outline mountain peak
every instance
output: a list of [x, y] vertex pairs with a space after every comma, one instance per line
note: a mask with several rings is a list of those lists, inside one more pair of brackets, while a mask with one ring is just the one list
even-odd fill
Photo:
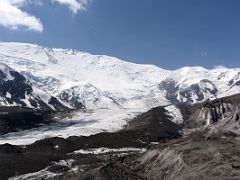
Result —
[[[113, 104], [125, 108], [131, 108], [142, 107], [147, 109], [161, 105], [165, 105], [170, 103], [192, 103], [204, 101], [205, 99], [222, 95], [232, 95], [240, 90], [239, 82], [240, 78], [239, 74], [240, 69], [215, 68], [211, 70], [201, 67], [185, 67], [172, 71], [166, 70], [153, 65], [146, 65], [127, 62], [117, 58], [104, 55], [94, 55], [76, 50], [49, 48], [31, 44], [11, 42], [0, 44], [0, 56], [1, 62], [6, 64], [21, 74], [35, 86], [49, 94], [60, 99], [70, 106], [76, 102], [80, 102], [80, 106], [93, 108], [95, 104], [96, 108], [105, 107], [111, 107]], [[89, 97], [89, 93], [93, 95]], [[70, 96], [66, 95], [68, 92]], [[73, 94], [77, 94], [77, 97]]]

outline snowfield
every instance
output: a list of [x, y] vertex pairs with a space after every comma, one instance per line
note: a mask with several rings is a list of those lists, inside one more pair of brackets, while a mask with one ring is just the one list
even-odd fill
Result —
[[144, 148], [123, 148], [117, 149], [101, 148], [97, 148], [95, 149], [91, 149], [85, 150], [81, 149], [73, 152], [75, 154], [102, 154], [112, 152], [127, 152], [131, 151], [135, 152], [134, 151], [140, 152], [144, 152], [147, 150]]
[[50, 125], [42, 126], [44, 127], [5, 134], [7, 135], [0, 136], [0, 144], [4, 144], [7, 143], [17, 145], [25, 145], [30, 144], [38, 140], [47, 138], [52, 137], [61, 137], [66, 138], [70, 136], [87, 136], [106, 131], [113, 132], [122, 129], [127, 123], [131, 119], [142, 112], [142, 109], [100, 109], [98, 110], [92, 110], [88, 112], [78, 112], [73, 114], [72, 117], [66, 118], [61, 120], [57, 123]]

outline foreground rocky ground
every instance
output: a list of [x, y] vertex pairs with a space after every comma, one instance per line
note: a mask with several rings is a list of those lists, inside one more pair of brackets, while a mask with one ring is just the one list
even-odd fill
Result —
[[[69, 180], [130, 180], [128, 179], [139, 180], [148, 179], [153, 180], [157, 180], [161, 179], [166, 180], [190, 180], [194, 179], [201, 180], [236, 180], [240, 179], [240, 138], [237, 134], [226, 131], [221, 131], [212, 127], [195, 130], [192, 132], [186, 132], [186, 136], [157, 144], [148, 145], [148, 148], [139, 144], [138, 148], [103, 149], [84, 149], [65, 154], [57, 160], [55, 156], [45, 169], [39, 172], [17, 177], [16, 179], [46, 179]], [[35, 163], [40, 164], [41, 160], [32, 159]], [[25, 163], [32, 163], [24, 160], [21, 165], [26, 167]], [[37, 148], [32, 153], [36, 155]], [[120, 140], [116, 139], [116, 143]], [[35, 165], [30, 165], [34, 167]]]
[[77, 173], [69, 172], [58, 179], [70, 179], [75, 180], [79, 179], [92, 180], [98, 179], [102, 180], [111, 179], [121, 179], [125, 180], [130, 179], [172, 180], [191, 180], [195, 179], [200, 180], [227, 180], [240, 179], [240, 150], [239, 146], [240, 144], [239, 137], [232, 133], [220, 132], [216, 132], [210, 137], [205, 136], [206, 131], [209, 131], [210, 129], [197, 131], [179, 139], [175, 139], [158, 145], [154, 145], [143, 153], [128, 154], [124, 156], [119, 156], [125, 158], [118, 158], [97, 166], [96, 168], [91, 167], [88, 171], [78, 172]]

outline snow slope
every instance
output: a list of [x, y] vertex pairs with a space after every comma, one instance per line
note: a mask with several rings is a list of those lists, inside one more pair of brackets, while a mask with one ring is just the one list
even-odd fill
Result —
[[[73, 107], [75, 103], [80, 102], [88, 108], [106, 108], [114, 106], [120, 106], [124, 108], [137, 108], [141, 107], [148, 108], [169, 103], [165, 96], [168, 92], [165, 87], [158, 89], [161, 82], [172, 80], [175, 84], [173, 86], [178, 88], [174, 94], [176, 97], [176, 101], [192, 103], [198, 102], [213, 97], [229, 95], [239, 92], [240, 88], [240, 68], [230, 69], [220, 67], [210, 70], [200, 67], [186, 67], [173, 71], [168, 71], [152, 65], [141, 65], [128, 62], [112, 57], [101, 55], [94, 55], [84, 52], [67, 49], [51, 49], [32, 44], [16, 43], [2, 43], [0, 45], [0, 60], [14, 69], [22, 73], [36, 85], [40, 88], [55, 96], [62, 98], [67, 103]], [[70, 95], [68, 97], [64, 96], [66, 92]], [[89, 94], [93, 93], [92, 98]]]
[[[36, 45], [16, 43], [0, 43], [0, 58], [2, 62], [7, 64], [11, 67], [22, 73], [30, 79], [34, 83], [51, 94], [57, 96], [61, 96], [64, 92], [79, 89], [81, 94], [81, 89], [91, 92], [91, 89], [94, 88], [99, 99], [104, 99], [112, 104], [112, 96], [117, 103], [126, 108], [140, 106], [144, 107], [149, 106], [148, 103], [149, 97], [155, 101], [158, 101], [159, 97], [165, 99], [163, 93], [157, 89], [157, 83], [164, 79], [170, 72], [151, 65], [139, 65], [123, 61], [113, 57], [92, 55], [87, 53], [70, 50], [60, 49], [48, 49]], [[91, 86], [81, 84], [84, 82], [87, 84], [91, 84]], [[103, 108], [107, 107], [103, 102], [98, 104], [104, 104]], [[101, 105], [95, 107], [101, 109]], [[83, 102], [84, 98], [79, 101]], [[71, 104], [74, 102], [68, 102]]]

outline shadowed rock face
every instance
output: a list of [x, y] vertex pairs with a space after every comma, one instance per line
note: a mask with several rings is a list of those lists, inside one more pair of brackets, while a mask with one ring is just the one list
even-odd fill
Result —
[[230, 89], [234, 87], [235, 86], [239, 86], [240, 84], [240, 79], [239, 81], [240, 76], [240, 72], [237, 73], [239, 74], [236, 74], [234, 78], [229, 81]]

